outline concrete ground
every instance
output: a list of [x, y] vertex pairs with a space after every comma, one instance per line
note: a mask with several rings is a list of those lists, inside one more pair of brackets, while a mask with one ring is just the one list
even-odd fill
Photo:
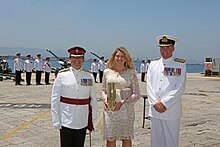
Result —
[[[33, 78], [32, 86], [25, 86], [24, 82], [22, 86], [15, 86], [13, 80], [1, 81], [0, 82], [0, 146], [11, 147], [59, 147], [59, 131], [53, 128], [51, 123], [50, 104], [50, 97], [52, 85], [44, 85], [36, 86]], [[185, 92], [183, 96], [183, 117], [181, 122], [180, 143], [180, 147], [189, 147], [193, 146], [200, 147], [220, 147], [220, 77], [205, 77], [199, 74], [188, 74]], [[145, 121], [144, 129], [142, 128], [143, 116], [143, 97], [135, 105], [136, 116], [134, 129], [135, 135], [133, 142], [133, 147], [146, 147], [150, 146], [150, 135], [149, 120]], [[102, 140], [102, 136], [97, 130], [92, 133], [92, 141], [91, 143], [93, 147], [104, 147], [106, 142]], [[97, 98], [101, 98], [101, 83], [96, 83]], [[139, 82], [142, 95], [146, 94], [146, 83]], [[99, 100], [99, 114], [101, 114], [103, 107], [101, 102]], [[89, 147], [90, 142], [87, 134], [85, 146]], [[121, 142], [119, 140], [116, 145], [121, 146]], [[146, 113], [148, 108], [147, 106]]]

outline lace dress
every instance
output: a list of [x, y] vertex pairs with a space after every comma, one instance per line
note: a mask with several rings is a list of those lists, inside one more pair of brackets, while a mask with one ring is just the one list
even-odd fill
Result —
[[120, 96], [117, 97], [117, 99], [125, 99], [125, 102], [118, 111], [104, 110], [104, 134], [103, 139], [106, 140], [114, 140], [129, 139], [133, 139], [134, 137], [134, 133], [133, 129], [135, 116], [134, 105], [139, 99], [140, 97], [140, 91], [136, 71], [133, 69], [128, 69], [122, 73], [115, 72], [115, 71], [110, 69], [106, 69], [104, 72], [103, 81], [102, 93], [102, 97], [104, 100], [107, 96], [107, 84], [109, 80], [113, 78], [117, 81], [119, 82]]

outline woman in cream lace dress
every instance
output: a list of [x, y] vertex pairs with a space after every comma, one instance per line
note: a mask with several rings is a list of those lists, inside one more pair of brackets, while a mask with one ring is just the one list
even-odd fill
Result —
[[[108, 61], [108, 66], [109, 68], [104, 71], [102, 91], [102, 97], [104, 101], [104, 138], [107, 142], [106, 147], [116, 147], [116, 140], [122, 140], [122, 147], [132, 147], [132, 140], [134, 137], [134, 131], [133, 129], [135, 116], [134, 105], [140, 98], [140, 93], [137, 75], [132, 59], [132, 58], [126, 48], [122, 47], [118, 47], [113, 53]], [[108, 109], [107, 98], [107, 84], [112, 82], [116, 83], [116, 104], [112, 110]]]

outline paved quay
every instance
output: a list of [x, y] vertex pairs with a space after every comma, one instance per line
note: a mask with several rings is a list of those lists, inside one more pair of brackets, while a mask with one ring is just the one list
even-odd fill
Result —
[[[51, 123], [50, 104], [50, 97], [52, 85], [43, 85], [39, 86], [35, 85], [34, 78], [31, 86], [25, 86], [25, 82], [23, 86], [15, 86], [13, 80], [0, 81], [0, 146], [9, 147], [59, 147], [59, 131], [53, 128]], [[199, 74], [188, 74], [187, 76], [186, 89], [183, 98], [183, 117], [181, 122], [180, 141], [180, 147], [220, 147], [220, 77], [205, 77]], [[134, 129], [135, 135], [133, 142], [133, 147], [150, 147], [150, 133], [149, 120], [145, 121], [144, 129], [142, 128], [143, 108], [144, 101], [142, 97], [135, 105], [136, 116]], [[102, 136], [97, 130], [91, 134], [92, 141], [91, 142], [92, 147], [104, 147], [106, 142], [102, 140]], [[101, 96], [101, 83], [95, 83], [98, 100]], [[139, 82], [142, 95], [146, 94], [146, 83]], [[90, 145], [89, 135], [87, 134], [85, 146], [89, 147]], [[99, 100], [99, 114], [101, 114], [103, 109], [102, 102]], [[122, 142], [118, 141], [117, 144], [120, 147]], [[148, 112], [148, 108], [146, 105], [146, 113]]]

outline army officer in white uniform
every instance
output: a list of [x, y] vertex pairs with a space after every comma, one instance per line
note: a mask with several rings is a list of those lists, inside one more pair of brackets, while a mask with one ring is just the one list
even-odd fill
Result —
[[179, 134], [180, 128], [180, 120], [182, 113], [182, 102], [181, 97], [183, 93], [185, 88], [186, 74], [186, 63], [184, 59], [177, 58], [173, 58], [174, 46], [177, 39], [171, 36], [166, 35], [162, 35], [157, 38], [159, 43], [160, 51], [162, 57], [156, 59], [151, 62], [147, 74], [147, 91], [149, 103], [149, 115], [151, 118], [151, 147], [178, 147]]
[[82, 69], [82, 65], [84, 61], [84, 55], [86, 51], [85, 49], [77, 46], [71, 48], [68, 50], [69, 54], [69, 60], [71, 63], [71, 67], [61, 70], [58, 74], [57, 78], [56, 78], [53, 86], [51, 100], [52, 121], [54, 128], [60, 129], [60, 133], [61, 145], [63, 147], [83, 147], [85, 142], [86, 130], [92, 131], [93, 129], [92, 123], [97, 116], [97, 112], [98, 108], [95, 92], [94, 82], [94, 78], [92, 74], [86, 70]]

